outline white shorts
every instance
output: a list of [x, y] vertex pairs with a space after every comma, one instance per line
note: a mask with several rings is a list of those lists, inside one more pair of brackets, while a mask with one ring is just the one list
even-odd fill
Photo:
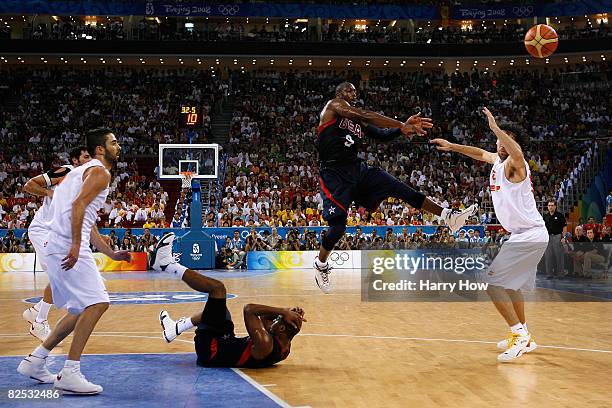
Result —
[[109, 303], [110, 299], [102, 278], [94, 260], [92, 252], [88, 250], [81, 249], [78, 260], [74, 266], [69, 270], [63, 270], [61, 264], [66, 255], [57, 253], [51, 254], [46, 254], [46, 260], [49, 268], [47, 272], [52, 289], [54, 305], [58, 308], [64, 307], [72, 314], [80, 314], [86, 307], [100, 303]]
[[547, 229], [543, 227], [533, 229], [520, 233], [513, 233], [510, 237], [502, 246], [499, 252], [489, 267], [484, 279], [489, 284], [502, 287], [506, 289], [517, 290], [521, 289], [529, 291], [535, 289], [535, 279], [537, 271], [537, 267], [545, 252], [548, 243], [549, 237]]
[[34, 248], [37, 256], [44, 271], [47, 271], [47, 267], [45, 259], [45, 245], [47, 241], [48, 230], [40, 227], [31, 226], [28, 229], [28, 237]]

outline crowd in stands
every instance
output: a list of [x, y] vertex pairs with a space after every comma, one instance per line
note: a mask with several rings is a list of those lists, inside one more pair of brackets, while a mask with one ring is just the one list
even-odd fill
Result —
[[[523, 40], [527, 30], [526, 26], [518, 24], [509, 23], [485, 26], [477, 24], [468, 29], [464, 30], [456, 26], [431, 26], [417, 29], [415, 33], [415, 39], [417, 43], [461, 44], [480, 44], [514, 42], [519, 42]], [[561, 27], [556, 30], [560, 40], [579, 39], [589, 39], [608, 38], [612, 37], [612, 32], [608, 24], [602, 23], [593, 27], [578, 28], [574, 25], [570, 25], [565, 27]]]
[[[219, 200], [213, 199], [204, 223], [208, 226], [230, 227], [243, 226], [306, 227], [326, 225], [321, 216], [322, 202], [318, 187], [318, 166], [315, 144], [320, 111], [338, 83], [348, 80], [360, 86], [358, 105], [401, 119], [419, 111], [435, 120], [427, 138], [442, 137], [492, 150], [496, 147], [479, 108], [487, 105], [500, 121], [515, 120], [530, 132], [533, 142], [525, 152], [538, 202], [557, 196], [560, 187], [582, 163], [586, 152], [595, 152], [594, 138], [610, 136], [609, 93], [610, 64], [598, 63], [535, 71], [516, 69], [489, 74], [478, 70], [448, 75], [442, 71], [372, 72], [365, 83], [356, 71], [231, 71], [226, 81], [212, 76], [209, 70], [113, 68], [35, 68], [1, 71], [0, 84], [16, 91], [13, 104], [4, 104], [0, 111], [0, 217], [0, 228], [26, 228], [41, 201], [25, 195], [21, 189], [27, 180], [49, 168], [66, 163], [66, 146], [76, 146], [87, 129], [105, 125], [116, 131], [123, 147], [123, 156], [113, 175], [111, 193], [99, 215], [99, 227], [156, 228], [187, 226], [189, 191], [185, 189], [172, 198], [156, 179], [150, 164], [160, 142], [174, 143], [187, 141], [178, 119], [178, 106], [185, 102], [201, 105], [206, 113], [214, 109], [227, 89], [233, 90], [234, 104], [229, 140], [223, 151], [227, 154], [227, 171]], [[371, 165], [381, 166], [399, 179], [414, 186], [444, 206], [462, 208], [477, 200], [486, 205], [470, 224], [494, 223], [494, 214], [486, 208], [491, 199], [488, 189], [489, 167], [459, 155], [436, 151], [428, 144], [399, 139], [389, 143], [367, 143], [360, 157]], [[351, 206], [347, 225], [442, 225], [438, 218], [411, 208], [391, 198], [373, 212]], [[208, 124], [195, 136], [198, 143], [209, 139]], [[573, 79], [570, 91], [563, 78], [578, 70], [584, 71]], [[586, 87], [595, 79], [599, 79], [597, 88]]]
[[[534, 72], [518, 69], [491, 75], [475, 70], [471, 73], [447, 75], [442, 72], [374, 73], [370, 76], [368, 87], [361, 92], [358, 105], [404, 119], [417, 111], [434, 118], [435, 125], [428, 137], [443, 137], [493, 150], [495, 145], [478, 107], [488, 106], [500, 120], [518, 121], [531, 134], [533, 142], [525, 153], [531, 169], [535, 195], [538, 202], [554, 197], [562, 183], [581, 165], [584, 152], [594, 148], [593, 138], [611, 136], [607, 126], [611, 118], [606, 109], [610, 86], [604, 83], [596, 89], [565, 91], [561, 86], [563, 73], [555, 70]], [[317, 158], [314, 143], [320, 110], [335, 86], [346, 79], [359, 84], [354, 72], [338, 73], [329, 72], [280, 74], [274, 71], [235, 75], [232, 88], [237, 90], [236, 105], [227, 152], [229, 156], [225, 192], [217, 217], [219, 226], [320, 226], [322, 201], [317, 188], [318, 177]], [[474, 201], [490, 202], [487, 166], [456, 154], [438, 152], [426, 144], [414, 144], [404, 139], [385, 144], [368, 144], [361, 157], [372, 165], [379, 165], [403, 181], [415, 186], [444, 205], [462, 207]], [[349, 209], [348, 225], [437, 225], [440, 221], [390, 198], [374, 214], [354, 207]], [[489, 223], [494, 214], [482, 211], [475, 223]], [[608, 65], [597, 65], [593, 70], [606, 70]], [[541, 95], [547, 95], [548, 104], [541, 104]], [[587, 140], [577, 142], [576, 135]]]
[[[402, 25], [370, 25], [359, 27], [338, 22], [322, 23], [320, 37], [305, 24], [282, 22], [266, 24], [244, 24], [243, 20], [222, 20], [199, 23], [194, 27], [185, 27], [183, 23], [164, 19], [159, 21], [142, 19], [129, 32], [124, 27], [121, 19], [113, 19], [106, 23], [93, 25], [65, 18], [48, 25], [42, 23], [30, 29], [32, 40], [128, 40], [222, 41], [295, 42], [314, 41], [364, 43], [404, 43], [409, 42], [443, 44], [477, 44], [521, 42], [529, 27], [513, 22], [484, 25], [478, 24], [465, 28], [455, 25], [442, 25], [438, 22], [421, 27], [424, 22], [418, 22], [413, 35], [408, 28]], [[602, 23], [578, 28], [574, 23], [556, 28], [561, 41], [571, 39], [595, 39], [612, 37], [612, 31], [607, 23]]]
[[225, 91], [222, 81], [206, 70], [180, 69], [165, 70], [160, 69], [108, 68], [26, 68], [4, 70], [0, 76], [0, 84], [15, 93], [2, 95], [12, 103], [3, 104], [0, 110], [0, 137], [3, 147], [0, 151], [0, 228], [19, 229], [28, 226], [42, 200], [25, 194], [22, 189], [28, 179], [50, 169], [68, 163], [67, 150], [82, 143], [81, 139], [87, 130], [102, 126], [110, 127], [118, 137], [122, 147], [122, 158], [115, 166], [108, 199], [99, 213], [98, 227], [138, 227], [161, 228], [169, 226], [174, 213], [174, 203], [169, 203], [169, 194], [156, 179], [153, 169], [158, 150], [157, 143], [186, 143], [189, 139], [180, 120], [180, 105], [184, 104], [200, 106], [203, 117], [202, 126], [193, 132], [194, 143], [203, 143], [210, 140], [210, 111], [219, 107]]

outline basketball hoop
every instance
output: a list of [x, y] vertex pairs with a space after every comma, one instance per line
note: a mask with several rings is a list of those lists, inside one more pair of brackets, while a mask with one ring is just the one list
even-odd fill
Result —
[[192, 172], [186, 171], [188, 172], [180, 172], [180, 174], [182, 181], [182, 188], [191, 188], [192, 186], [191, 181], [193, 177], [194, 173]]

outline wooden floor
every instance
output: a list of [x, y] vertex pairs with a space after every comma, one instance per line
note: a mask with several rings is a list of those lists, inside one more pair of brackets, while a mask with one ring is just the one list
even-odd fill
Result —
[[[612, 396], [612, 302], [532, 302], [527, 305], [528, 326], [542, 347], [510, 364], [498, 364], [495, 343], [506, 335], [507, 329], [489, 302], [459, 303], [361, 303], [359, 273], [335, 270], [333, 275], [336, 292], [331, 295], [323, 295], [317, 289], [310, 271], [283, 271], [250, 277], [251, 272], [243, 272], [243, 277], [223, 279], [229, 292], [238, 296], [228, 301], [238, 332], [245, 332], [240, 310], [245, 303], [254, 302], [282, 306], [300, 305], [305, 309], [308, 322], [304, 324], [302, 334], [294, 340], [291, 356], [275, 368], [242, 371], [291, 406], [338, 407], [609, 407]], [[193, 333], [187, 332], [169, 345], [162, 340], [157, 315], [162, 308], [169, 310], [173, 317], [189, 315], [203, 307], [201, 303], [126, 305], [113, 304], [98, 326], [86, 349], [89, 354], [193, 352]], [[20, 316], [26, 305], [21, 299], [40, 295], [46, 283], [46, 276], [22, 273], [0, 274], [0, 309], [6, 317], [0, 321], [0, 356], [15, 356], [27, 354], [39, 343], [27, 333], [27, 326]], [[108, 292], [189, 291], [183, 283], [150, 273], [106, 274]], [[52, 324], [58, 319], [59, 311], [52, 310], [50, 320]], [[53, 354], [67, 353], [60, 345]], [[121, 373], [117, 371], [117, 378], [108, 380], [121, 381]]]

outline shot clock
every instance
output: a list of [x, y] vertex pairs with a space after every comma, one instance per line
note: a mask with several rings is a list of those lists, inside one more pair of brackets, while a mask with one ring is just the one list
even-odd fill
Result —
[[191, 127], [195, 127], [200, 123], [201, 117], [198, 106], [181, 105], [180, 110], [181, 124], [185, 126]]

